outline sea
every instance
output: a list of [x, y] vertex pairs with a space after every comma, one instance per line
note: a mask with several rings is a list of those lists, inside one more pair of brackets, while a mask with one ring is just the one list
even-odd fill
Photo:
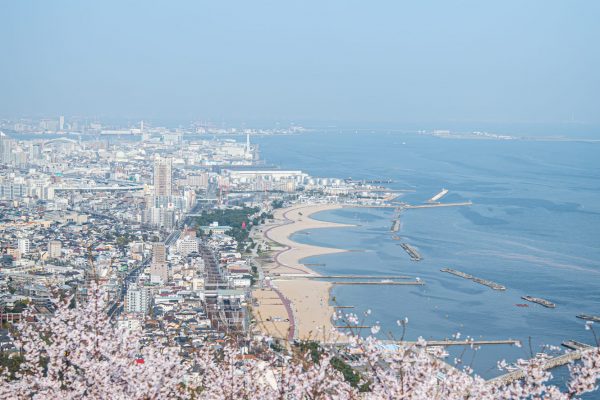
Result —
[[[379, 132], [313, 132], [301, 135], [252, 137], [265, 161], [285, 169], [302, 170], [316, 177], [351, 178], [357, 180], [392, 180], [386, 187], [406, 191], [396, 200], [412, 204], [422, 204], [444, 188], [450, 190], [441, 202], [473, 202], [471, 206], [403, 210], [401, 218], [400, 240], [394, 240], [391, 230], [394, 209], [346, 208], [314, 214], [317, 219], [355, 225], [348, 228], [319, 229], [295, 234], [292, 240], [315, 245], [342, 248], [352, 251], [308, 258], [302, 262], [320, 265], [312, 268], [323, 274], [407, 275], [423, 280], [424, 286], [342, 285], [333, 287], [332, 298], [336, 305], [351, 306], [360, 319], [370, 309], [365, 325], [381, 325], [378, 336], [383, 339], [463, 339], [488, 340], [519, 339], [523, 346], [489, 345], [478, 348], [450, 347], [449, 362], [473, 367], [477, 374], [485, 378], [501, 375], [496, 362], [503, 360], [511, 363], [520, 358], [526, 359], [540, 352], [553, 352], [565, 339], [595, 344], [594, 331], [585, 329], [585, 322], [575, 316], [582, 313], [600, 315], [600, 143], [575, 141], [449, 139], [416, 134]], [[444, 266], [505, 285], [507, 291], [499, 291], [440, 271]], [[424, 259], [415, 263], [399, 245], [406, 242], [418, 249]], [[525, 295], [545, 298], [556, 304], [555, 310], [520, 299]], [[557, 382], [564, 381], [566, 366], [552, 371]], [[408, 318], [405, 330], [396, 322]], [[600, 323], [595, 331], [600, 335]]]

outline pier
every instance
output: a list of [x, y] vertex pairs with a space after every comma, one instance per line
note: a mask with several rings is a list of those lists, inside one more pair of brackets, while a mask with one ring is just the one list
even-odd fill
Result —
[[402, 210], [409, 209], [422, 209], [427, 208], [446, 207], [469, 206], [473, 205], [472, 201], [465, 201], [467, 202], [444, 203], [432, 203], [428, 204], [412, 205], [407, 203], [399, 202], [395, 202], [383, 204], [369, 204], [347, 203], [341, 203], [342, 207], [363, 208], [393, 209], [401, 208]]
[[398, 275], [387, 275], [389, 276], [383, 275], [320, 275], [318, 276], [311, 276], [307, 278], [312, 279], [321, 279], [325, 278], [326, 279], [410, 279], [412, 276]]
[[422, 257], [414, 247], [406, 243], [401, 243], [400, 245], [406, 252], [410, 257], [412, 261], [418, 261], [422, 260]]
[[362, 325], [343, 325], [341, 326], [335, 326], [336, 329], [370, 329], [371, 327], [372, 326]]
[[387, 281], [335, 281], [330, 283], [336, 285], [409, 285], [420, 286], [424, 285], [424, 282], [420, 281], [399, 282], [397, 281]]
[[600, 316], [596, 315], [582, 314], [576, 315], [577, 318], [582, 319], [588, 321], [599, 322], [600, 324]]
[[470, 200], [466, 202], [446, 203], [434, 203], [430, 204], [414, 205], [408, 205], [410, 204], [404, 205], [405, 210], [406, 209], [420, 209], [425, 208], [446, 207], [467, 206], [469, 206], [473, 204]]
[[562, 342], [561, 345], [568, 348], [572, 350], [585, 350], [583, 349], [591, 348], [592, 346], [573, 340], [567, 340], [569, 341]]
[[[426, 340], [425, 347], [436, 347], [459, 346], [466, 346], [499, 345], [519, 345], [522, 343], [518, 340], [511, 339], [501, 340], [453, 340], [445, 339], [443, 340]], [[394, 341], [382, 340], [383, 343], [390, 343], [400, 345], [415, 345], [419, 342], [411, 341]]]
[[[542, 369], [547, 370], [560, 366], [564, 365], [577, 360], [581, 358], [581, 351], [572, 351], [553, 358], [549, 359], [545, 361], [541, 364]], [[525, 376], [525, 369], [520, 369], [497, 377], [487, 381], [487, 384], [492, 385], [498, 386], [505, 385], [513, 381], [523, 379]]]
[[476, 277], [461, 271], [456, 270], [448, 268], [443, 268], [439, 271], [444, 272], [478, 283], [482, 285], [487, 286], [495, 290], [503, 291], [506, 290], [506, 287], [495, 282]]
[[[495, 345], [521, 345], [521, 341], [513, 339], [497, 340], [456, 340], [445, 339], [441, 340], [425, 340], [425, 347], [437, 347], [460, 346], [472, 346]], [[402, 346], [409, 346], [418, 345], [419, 343], [415, 341], [409, 341], [387, 340], [385, 339], [380, 341], [381, 343]], [[345, 346], [343, 343], [335, 343], [336, 345]], [[347, 326], [350, 327], [357, 327], [355, 326]]]

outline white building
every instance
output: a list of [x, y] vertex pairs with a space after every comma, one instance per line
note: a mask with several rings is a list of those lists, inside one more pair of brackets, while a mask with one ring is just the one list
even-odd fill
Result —
[[147, 314], [150, 307], [151, 300], [151, 296], [148, 288], [138, 286], [137, 284], [130, 284], [127, 293], [125, 300], [125, 311], [128, 313]]
[[190, 253], [199, 251], [199, 245], [198, 240], [194, 234], [189, 234], [187, 233], [181, 237], [177, 242], [177, 250], [181, 255], [185, 257], [189, 255]]
[[29, 253], [30, 251], [30, 240], [26, 238], [22, 238], [18, 240], [18, 248], [20, 252], [21, 255], [24, 255]]

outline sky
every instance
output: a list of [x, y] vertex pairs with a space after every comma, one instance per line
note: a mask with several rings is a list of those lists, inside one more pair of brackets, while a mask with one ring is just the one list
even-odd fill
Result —
[[564, 124], [600, 125], [600, 1], [505, 0], [501, 1], [354, 1], [350, 0], [260, 1], [50, 1], [3, 1], [0, 6], [0, 117], [70, 115], [187, 120], [389, 124], [395, 126], [416, 123]]

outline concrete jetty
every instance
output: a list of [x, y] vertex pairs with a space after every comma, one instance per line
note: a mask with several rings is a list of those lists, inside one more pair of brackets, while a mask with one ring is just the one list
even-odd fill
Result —
[[[551, 358], [545, 361], [541, 364], [542, 369], [547, 370], [570, 363], [577, 360], [581, 359], [582, 351], [572, 351], [553, 358]], [[510, 372], [487, 381], [487, 384], [492, 385], [500, 386], [505, 385], [513, 381], [522, 379], [525, 377], [525, 373], [524, 369], [518, 369], [518, 370]]]
[[421, 286], [425, 283], [421, 281], [415, 281], [403, 282], [383, 280], [381, 281], [338, 281], [330, 282], [334, 285], [408, 285]]
[[412, 278], [411, 276], [399, 275], [320, 275], [318, 276], [311, 276], [307, 278], [312, 279], [324, 279], [322, 278], [331, 279], [408, 279]]
[[[518, 340], [511, 339], [501, 340], [453, 340], [446, 339], [442, 340], [427, 340], [425, 346], [428, 347], [433, 347], [440, 346], [444, 347], [451, 346], [465, 346], [498, 345], [519, 345], [522, 343]], [[418, 343], [414, 341], [398, 341], [382, 340], [383, 343], [388, 343], [402, 345], [415, 345]]]
[[406, 252], [410, 257], [412, 261], [420, 261], [423, 259], [422, 258], [418, 251], [412, 246], [406, 243], [401, 243], [400, 245]]
[[443, 268], [439, 271], [444, 272], [481, 284], [489, 287], [495, 290], [503, 291], [506, 290], [506, 287], [502, 285], [495, 282], [476, 277], [472, 275], [456, 270], [448, 268]]
[[580, 314], [575, 316], [580, 319], [582, 319], [588, 321], [599, 322], [600, 324], [600, 316], [596, 315], [584, 314]]
[[399, 208], [403, 210], [410, 209], [421, 209], [426, 208], [445, 207], [468, 206], [473, 205], [472, 201], [468, 201], [464, 202], [444, 203], [433, 203], [416, 205], [412, 205], [407, 203], [399, 202], [394, 202], [387, 204], [368, 204], [346, 203], [342, 204], [343, 207], [354, 208], [369, 208], [392, 209], [397, 209]]
[[371, 327], [372, 326], [364, 325], [342, 325], [340, 326], [335, 326], [336, 329], [370, 329]]
[[562, 342], [561, 345], [568, 348], [572, 350], [583, 350], [589, 348], [593, 347], [592, 346], [573, 340], [569, 340]]
[[527, 296], [525, 296], [520, 297], [524, 300], [531, 302], [536, 303], [548, 308], [554, 308], [557, 306], [556, 305], [548, 300], [542, 298], [525, 295]]
[[469, 206], [473, 204], [470, 200], [466, 202], [446, 203], [436, 203], [428, 204], [414, 205], [410, 205], [408, 204], [403, 207], [406, 209], [420, 209], [425, 208], [446, 207], [467, 206]]

